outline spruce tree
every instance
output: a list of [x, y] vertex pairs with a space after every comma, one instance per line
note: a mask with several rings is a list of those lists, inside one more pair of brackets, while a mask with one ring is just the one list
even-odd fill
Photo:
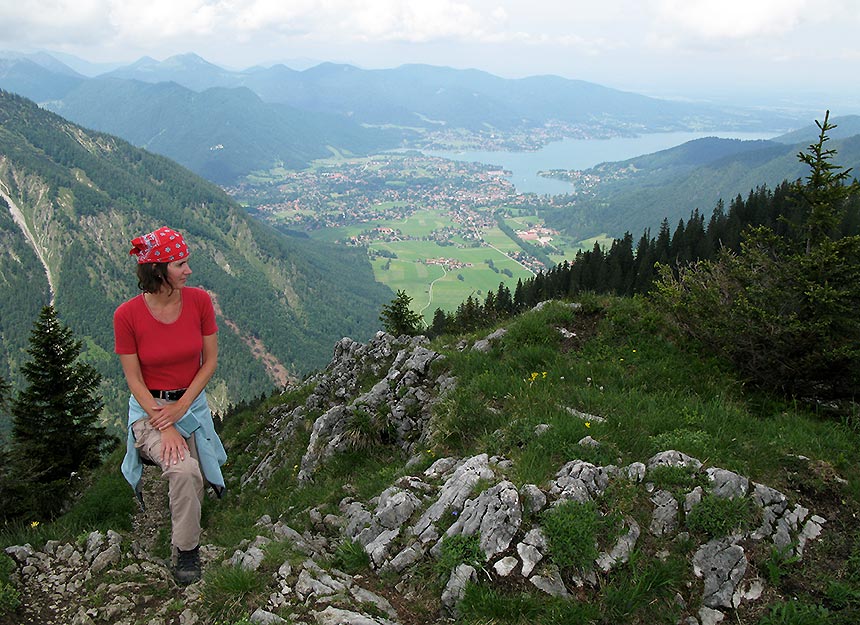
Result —
[[395, 336], [405, 335], [412, 336], [419, 334], [422, 329], [423, 323], [421, 315], [411, 310], [410, 306], [412, 299], [404, 290], [398, 290], [394, 299], [389, 304], [384, 305], [379, 317], [383, 324], [385, 331]]
[[102, 377], [91, 365], [77, 361], [83, 344], [73, 338], [71, 330], [61, 324], [52, 306], [44, 306], [32, 330], [27, 351], [31, 358], [21, 369], [27, 385], [15, 398], [11, 407], [13, 421], [11, 459], [11, 470], [19, 487], [22, 513], [51, 516], [58, 512], [64, 500], [70, 477], [77, 472], [97, 466], [103, 454], [115, 441], [98, 422], [103, 403], [97, 391]]

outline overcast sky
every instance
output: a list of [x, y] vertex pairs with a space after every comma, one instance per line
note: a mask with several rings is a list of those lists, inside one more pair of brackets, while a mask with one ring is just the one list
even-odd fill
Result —
[[656, 96], [730, 98], [743, 93], [744, 104], [771, 105], [778, 97], [782, 103], [829, 107], [837, 114], [860, 111], [860, 0], [0, 0], [0, 50], [31, 51], [39, 49], [59, 51], [97, 62], [131, 62], [146, 54], [160, 60], [175, 54], [194, 52], [219, 65], [236, 68], [306, 59], [352, 63], [367, 68], [394, 67], [408, 62], [481, 69], [506, 77], [555, 74]]

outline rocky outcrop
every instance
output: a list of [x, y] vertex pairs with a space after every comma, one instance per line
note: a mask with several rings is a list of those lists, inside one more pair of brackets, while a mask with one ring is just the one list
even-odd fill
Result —
[[[426, 337], [396, 337], [381, 331], [365, 345], [345, 337], [336, 345], [331, 362], [324, 371], [308, 379], [306, 384], [313, 388], [304, 404], [290, 410], [274, 409], [271, 414], [272, 422], [258, 448], [266, 451], [262, 458], [241, 479], [242, 486], [253, 484], [263, 487], [274, 472], [283, 467], [283, 447], [308, 420], [313, 420], [310, 440], [298, 468], [299, 482], [310, 482], [321, 463], [335, 454], [370, 441], [396, 445], [409, 457], [428, 440], [430, 416], [435, 402], [454, 385], [454, 379], [444, 373], [435, 374], [431, 365], [444, 357], [427, 347]], [[369, 390], [362, 390], [362, 384], [378, 379]], [[363, 437], [377, 440], [366, 441]]]
[[[603, 586], [636, 551], [638, 558], [665, 558], [673, 545], [685, 544], [692, 597], [679, 598], [685, 609], [680, 622], [698, 625], [731, 619], [731, 611], [762, 596], [766, 583], [752, 573], [761, 569], [749, 560], [759, 542], [797, 556], [822, 532], [827, 521], [778, 491], [724, 468], [704, 467], [701, 461], [673, 449], [623, 466], [601, 466], [573, 456], [546, 483], [516, 485], [510, 478], [515, 467], [509, 459], [484, 453], [436, 459], [426, 470], [407, 471], [417, 463], [404, 462], [405, 472], [371, 499], [344, 496], [336, 507], [305, 509], [309, 528], [299, 532], [280, 518], [264, 515], [254, 523], [255, 536], [226, 551], [207, 544], [200, 549], [206, 568], [225, 567], [246, 573], [267, 573], [265, 596], [246, 615], [252, 623], [391, 625], [415, 621], [403, 612], [412, 600], [410, 588], [445, 551], [447, 540], [471, 539], [481, 556], [445, 571], [435, 598], [439, 623], [454, 617], [470, 583], [489, 583], [568, 600]], [[404, 460], [414, 456], [430, 435], [430, 408], [455, 382], [432, 367], [441, 357], [421, 338], [397, 338], [381, 333], [365, 345], [343, 338], [328, 369], [309, 379], [310, 394], [298, 408], [273, 410], [265, 435], [255, 445], [257, 459], [240, 480], [245, 487], [265, 486], [285, 463], [284, 444], [301, 430], [311, 433], [296, 473], [307, 484], [326, 460], [349, 445], [358, 418], [386, 416], [376, 433], [402, 452]], [[172, 579], [168, 563], [150, 555], [154, 531], [136, 526], [133, 537], [95, 532], [72, 544], [21, 545], [6, 550], [18, 566], [13, 576], [28, 605], [50, 606], [23, 623], [191, 625], [207, 622], [201, 597], [206, 581], [178, 590]], [[613, 518], [617, 526], [590, 562], [576, 569], [555, 562], [548, 513], [581, 504]], [[686, 522], [703, 502], [712, 498], [745, 502], [756, 512], [753, 527], [715, 538], [692, 531]], [[344, 546], [365, 551], [371, 572], [353, 576], [332, 565], [335, 553]], [[667, 466], [689, 474], [691, 487], [661, 486], [658, 479]], [[620, 515], [611, 516], [616, 492], [637, 503]], [[586, 436], [578, 448], [592, 459], [601, 441]], [[596, 421], [597, 417], [572, 409], [572, 417]], [[162, 598], [167, 594], [181, 598], [182, 609]], [[552, 429], [542, 428], [534, 436], [552, 436]], [[99, 604], [78, 599], [82, 596], [102, 598]], [[281, 561], [271, 562], [272, 554], [286, 553]]]

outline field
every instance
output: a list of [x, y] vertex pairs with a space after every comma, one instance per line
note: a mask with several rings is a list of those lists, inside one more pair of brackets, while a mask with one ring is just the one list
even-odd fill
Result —
[[[519, 279], [526, 279], [534, 275], [532, 270], [509, 256], [521, 251], [520, 246], [496, 226], [480, 228], [481, 242], [464, 237], [469, 231], [443, 211], [426, 209], [415, 212], [403, 219], [376, 220], [348, 226], [320, 229], [310, 233], [314, 239], [330, 242], [346, 241], [353, 237], [370, 236], [371, 240], [366, 243], [376, 278], [394, 291], [403, 290], [412, 298], [412, 307], [430, 322], [436, 309], [453, 311], [470, 296], [484, 299], [488, 291], [496, 291], [501, 283], [514, 290]], [[549, 255], [554, 262], [572, 259], [578, 249], [593, 246], [593, 240], [580, 243], [554, 240], [566, 253]], [[516, 231], [543, 225], [537, 217], [529, 215], [508, 219], [507, 224]], [[433, 238], [443, 227], [457, 232], [441, 245]], [[389, 228], [398, 232], [396, 236], [383, 238], [376, 233], [377, 228]], [[447, 265], [427, 263], [428, 259], [448, 259]]]

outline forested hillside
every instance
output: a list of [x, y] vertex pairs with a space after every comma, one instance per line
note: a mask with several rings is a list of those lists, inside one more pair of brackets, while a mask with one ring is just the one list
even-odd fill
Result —
[[[666, 150], [618, 162], [603, 163], [584, 172], [600, 180], [595, 187], [578, 193], [574, 207], [555, 208], [549, 207], [542, 213], [550, 225], [573, 235], [588, 236], [603, 232], [620, 238], [625, 231], [638, 232], [647, 228], [656, 230], [663, 218], [674, 224], [697, 210], [707, 219], [720, 201], [730, 202], [739, 196], [745, 197], [755, 189], [763, 185], [773, 189], [785, 180], [796, 180], [804, 174], [804, 168], [795, 156], [807, 146], [803, 143], [784, 143], [776, 141], [740, 141], [731, 139], [705, 138]], [[860, 165], [860, 134], [832, 141], [832, 147], [838, 151], [841, 163], [857, 172]], [[796, 136], [798, 141], [809, 132]]]
[[378, 328], [377, 311], [391, 296], [390, 290], [376, 283], [363, 253], [285, 236], [252, 219], [220, 189], [163, 157], [154, 156], [110, 135], [86, 131], [18, 96], [0, 91], [0, 194], [5, 197], [0, 206], [0, 376], [17, 383], [28, 335], [41, 307], [53, 298], [60, 317], [85, 343], [85, 359], [94, 364], [105, 377], [103, 388], [112, 420], [120, 413], [125, 391], [117, 360], [113, 355], [112, 312], [120, 302], [137, 293], [134, 262], [128, 255], [130, 238], [168, 223], [182, 232], [192, 245], [193, 284], [211, 291], [218, 307], [221, 343], [220, 366], [211, 389], [219, 407], [258, 395], [284, 383], [287, 375], [307, 372], [326, 362], [333, 342], [345, 335], [367, 337]]
[[172, 82], [154, 84], [111, 78], [83, 81], [60, 100], [47, 103], [47, 108], [86, 127], [117, 135], [134, 144], [175, 160], [207, 179], [222, 184], [231, 183], [241, 176], [277, 165], [292, 169], [302, 169], [315, 159], [332, 156], [332, 148], [345, 153], [361, 154], [398, 145], [398, 138], [388, 131], [367, 129], [344, 117], [301, 110], [282, 104], [265, 103], [247, 88], [214, 88], [198, 93]]

